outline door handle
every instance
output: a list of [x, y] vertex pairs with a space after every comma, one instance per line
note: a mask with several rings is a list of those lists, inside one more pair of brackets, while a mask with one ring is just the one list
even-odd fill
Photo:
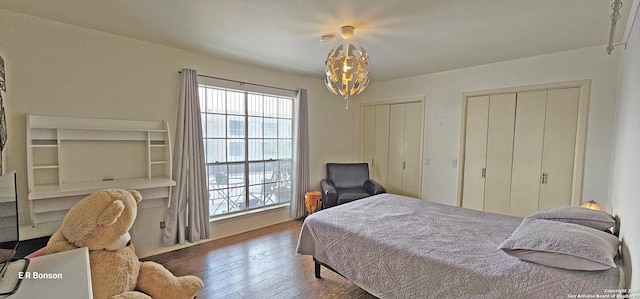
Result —
[[548, 172], [547, 174], [546, 172], [542, 174], [542, 179], [541, 183], [543, 184], [547, 184], [548, 182]]
[[482, 178], [486, 178], [486, 168], [482, 168], [481, 175]]

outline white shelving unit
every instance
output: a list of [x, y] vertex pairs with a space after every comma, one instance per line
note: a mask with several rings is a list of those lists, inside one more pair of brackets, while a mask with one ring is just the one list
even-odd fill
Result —
[[171, 145], [167, 121], [150, 121], [99, 119], [34, 115], [27, 115], [27, 152], [29, 195], [32, 222], [33, 226], [44, 222], [59, 221], [74, 204], [87, 195], [100, 190], [111, 188], [136, 189], [142, 193], [143, 201], [139, 204], [140, 208], [163, 205], [163, 201], [149, 201], [149, 199], [169, 199], [170, 188], [176, 184], [171, 177]]

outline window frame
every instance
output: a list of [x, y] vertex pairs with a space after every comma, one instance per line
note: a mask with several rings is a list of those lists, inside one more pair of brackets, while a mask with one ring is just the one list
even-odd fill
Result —
[[[207, 186], [210, 209], [209, 215], [211, 220], [235, 214], [240, 214], [290, 204], [293, 190], [292, 174], [293, 170], [294, 123], [295, 115], [294, 111], [295, 97], [269, 93], [235, 89], [200, 83], [198, 87], [202, 119], [203, 141], [205, 152], [205, 165], [207, 177]], [[210, 160], [211, 150], [208, 145], [211, 140], [218, 140], [218, 145], [224, 144], [224, 161]], [[232, 186], [229, 180], [233, 179], [230, 170], [234, 165], [242, 165], [242, 184]], [[229, 112], [230, 93], [236, 97], [241, 94], [243, 112], [236, 110]], [[212, 180], [217, 169], [226, 169], [227, 178], [225, 185], [220, 185], [218, 179]], [[252, 151], [251, 144], [257, 140], [261, 143], [261, 160], [251, 156]], [[262, 131], [257, 137], [252, 135], [251, 126], [256, 126], [249, 119], [259, 119], [258, 125]], [[217, 116], [224, 116], [224, 128], [215, 128], [215, 123], [208, 123]], [[250, 109], [252, 97], [261, 98], [262, 102], [257, 109]], [[210, 103], [224, 101], [224, 109], [207, 109]], [[267, 155], [267, 144], [275, 146], [274, 155]], [[269, 108], [266, 99], [276, 103], [275, 110], [265, 111]], [[232, 151], [242, 155], [241, 159], [232, 158]], [[252, 204], [251, 199], [261, 198], [261, 204]], [[207, 98], [209, 88], [216, 97], [212, 99]], [[226, 203], [226, 211], [218, 212], [220, 207]], [[216, 132], [212, 136], [207, 132], [210, 127]], [[241, 151], [231, 144], [244, 145]], [[256, 173], [263, 175], [256, 183]], [[222, 200], [216, 207], [215, 200]], [[262, 189], [261, 193], [256, 193], [255, 189]], [[242, 117], [243, 122], [238, 122], [238, 117]], [[232, 202], [231, 197], [239, 198]], [[225, 96], [220, 99], [220, 92]], [[253, 112], [261, 110], [259, 114]], [[237, 119], [230, 120], [230, 116]], [[281, 105], [285, 106], [283, 111]]]

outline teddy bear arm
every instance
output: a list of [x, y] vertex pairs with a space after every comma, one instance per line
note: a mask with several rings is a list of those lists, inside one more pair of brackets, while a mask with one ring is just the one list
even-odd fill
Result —
[[155, 262], [147, 261], [141, 263], [137, 284], [137, 289], [147, 294], [156, 299], [189, 299], [194, 297], [203, 286], [202, 280], [195, 276], [188, 276], [176, 277], [168, 270], [163, 266]]

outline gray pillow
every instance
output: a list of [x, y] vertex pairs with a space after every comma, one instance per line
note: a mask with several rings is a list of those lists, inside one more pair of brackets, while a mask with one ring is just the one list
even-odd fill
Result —
[[590, 271], [603, 270], [616, 267], [614, 259], [620, 244], [619, 240], [611, 234], [591, 228], [575, 224], [531, 218], [526, 217], [518, 228], [498, 247], [507, 254], [531, 262], [553, 267], [574, 270], [586, 270]]
[[562, 207], [554, 208], [538, 211], [527, 217], [533, 218], [550, 220], [577, 224], [586, 226], [601, 230], [607, 230], [615, 225], [615, 220], [612, 216], [605, 212], [579, 207], [568, 206], [566, 207]]

